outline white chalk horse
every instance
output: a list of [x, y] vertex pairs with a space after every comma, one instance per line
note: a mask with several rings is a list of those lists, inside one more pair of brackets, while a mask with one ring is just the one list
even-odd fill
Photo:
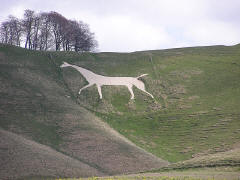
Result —
[[153, 98], [154, 98], [152, 94], [151, 94], [145, 90], [145, 86], [143, 82], [137, 79], [139, 78], [147, 75], [148, 74], [143, 74], [137, 77], [111, 77], [99, 75], [92, 72], [88, 70], [78, 66], [69, 64], [70, 63], [65, 62], [60, 66], [61, 68], [66, 67], [70, 67], [74, 68], [82, 74], [88, 82], [89, 84], [85, 86], [79, 90], [79, 94], [80, 94], [82, 90], [96, 84], [100, 98], [101, 100], [102, 98], [101, 86], [106, 85], [122, 85], [127, 86], [128, 89], [131, 94], [131, 99], [134, 99], [134, 94], [132, 89], [133, 85], [139, 89], [146, 93]]

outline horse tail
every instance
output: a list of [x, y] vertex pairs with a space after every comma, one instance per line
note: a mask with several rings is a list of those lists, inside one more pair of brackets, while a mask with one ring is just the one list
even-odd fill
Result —
[[136, 78], [138, 79], [144, 76], [149, 75], [147, 74], [143, 74], [137, 77]]

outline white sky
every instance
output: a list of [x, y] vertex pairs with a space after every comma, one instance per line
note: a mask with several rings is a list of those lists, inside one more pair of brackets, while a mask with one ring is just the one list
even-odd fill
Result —
[[154, 49], [161, 49], [191, 46], [220, 45], [232, 45], [240, 43], [240, 0], [43, 0], [39, 1], [35, 0], [0, 0], [0, 22], [4, 20], [11, 14], [21, 18], [25, 9], [31, 9], [37, 12], [46, 11], [55, 11], [70, 19], [81, 20], [90, 25], [91, 32], [94, 32], [99, 44], [99, 51], [112, 51], [125, 52]]

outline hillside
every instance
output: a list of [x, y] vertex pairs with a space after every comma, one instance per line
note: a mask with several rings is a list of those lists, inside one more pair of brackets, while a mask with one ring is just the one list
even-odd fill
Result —
[[239, 166], [240, 164], [240, 148], [235, 148], [233, 149], [228, 151], [215, 153], [216, 154], [211, 154], [194, 158], [192, 159], [177, 163], [171, 165], [169, 168], [178, 169], [191, 168], [208, 167], [227, 166]]
[[1, 167], [0, 171], [1, 179], [16, 179], [20, 177], [25, 177], [31, 175], [37, 176], [56, 177], [87, 177], [95, 175], [102, 176], [104, 174], [93, 168], [77, 160], [67, 156], [52, 149], [44, 145], [39, 144], [30, 140], [25, 139], [18, 135], [2, 130], [0, 130], [1, 139], [0, 140], [0, 150]]
[[[46, 52], [32, 51], [10, 46], [0, 45], [0, 127], [5, 130], [20, 135], [24, 138], [46, 146], [77, 161], [93, 172], [100, 175], [109, 175], [127, 173], [133, 173], [167, 166], [168, 162], [177, 162], [230, 150], [239, 146], [240, 134], [240, 77], [240, 45], [228, 47], [224, 46], [200, 47], [127, 53], [84, 53], [80, 54], [73, 52]], [[103, 100], [99, 99], [97, 89], [95, 85], [84, 90], [78, 95], [79, 89], [88, 84], [82, 75], [71, 67], [59, 68], [63, 61], [83, 67], [101, 75], [110, 76], [127, 76], [136, 77], [145, 73], [150, 75], [140, 78], [145, 84], [147, 91], [154, 95], [154, 99], [134, 87], [135, 100], [130, 100], [130, 94], [126, 87], [120, 86], [102, 86]]]
[[200, 156], [229, 150], [238, 145], [240, 137], [239, 120], [240, 113], [239, 109], [240, 105], [240, 45], [228, 47], [224, 46], [200, 47], [127, 53], [98, 53], [94, 54], [86, 53], [79, 56], [72, 54], [56, 53], [52, 56], [58, 60], [59, 64], [64, 60], [70, 63], [78, 65], [99, 74], [109, 76], [127, 76], [136, 77], [144, 73], [150, 74], [142, 79], [146, 86], [147, 91], [154, 95], [154, 100], [138, 89], [134, 87], [135, 100], [130, 100], [130, 94], [126, 87], [108, 86], [103, 86], [102, 90], [103, 94], [103, 100], [99, 100], [96, 85], [83, 90], [80, 96], [77, 95], [79, 88], [87, 84], [83, 77], [75, 70], [69, 67], [63, 69], [63, 77], [65, 81], [72, 93], [77, 99], [80, 105], [92, 111], [119, 132], [139, 146], [162, 158], [171, 162], [176, 162]]
[[[164, 166], [169, 163], [162, 160], [140, 148], [135, 145], [115, 131], [89, 111], [81, 107], [69, 90], [63, 79], [62, 72], [58, 65], [55, 64], [54, 60], [50, 59], [48, 53], [42, 52], [29, 51], [24, 49], [9, 46], [1, 45], [0, 50], [0, 126], [4, 130], [12, 132], [24, 138], [49, 147], [56, 151], [74, 159], [86, 167], [89, 167], [89, 173], [85, 172], [81, 175], [79, 170], [73, 169], [69, 165], [69, 170], [64, 170], [67, 172], [74, 171], [73, 175], [78, 175], [78, 177], [90, 175], [108, 175], [135, 172], [151, 169]], [[30, 176], [35, 175], [35, 171], [30, 171], [23, 176]], [[21, 155], [26, 155], [25, 148], [21, 147]], [[54, 176], [65, 176], [66, 173], [63, 171]], [[50, 155], [55, 159], [54, 152], [44, 158], [48, 159]], [[54, 167], [47, 167], [43, 167], [43, 172]], [[0, 174], [5, 173], [5, 168], [0, 168]], [[65, 161], [62, 157], [62, 163], [64, 166]], [[2, 146], [7, 143], [1, 141]], [[36, 149], [34, 143], [32, 149]], [[13, 167], [10, 161], [9, 167]], [[29, 162], [22, 162], [23, 165]], [[15, 176], [13, 173], [8, 176]], [[7, 151], [11, 150], [10, 146]], [[55, 170], [52, 168], [53, 174]], [[38, 166], [35, 163], [34, 167]], [[63, 168], [60, 165], [59, 169]], [[23, 161], [28, 160], [24, 158]], [[41, 154], [41, 152], [36, 153]]]

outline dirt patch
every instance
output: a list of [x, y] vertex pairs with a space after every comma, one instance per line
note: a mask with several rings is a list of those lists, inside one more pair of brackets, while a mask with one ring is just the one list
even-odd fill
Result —
[[195, 75], [199, 75], [204, 71], [197, 69], [191, 69], [193, 70], [189, 70], [177, 71], [179, 70], [175, 71], [171, 71], [169, 74], [170, 76], [174, 76], [181, 79], [188, 79]]
[[180, 109], [187, 109], [192, 108], [192, 105], [188, 104], [179, 104], [178, 107]]
[[153, 103], [149, 104], [147, 112], [148, 111], [157, 111], [163, 108], [162, 107], [162, 106], [159, 102], [155, 101]]
[[203, 71], [198, 69], [194, 70], [191, 70], [188, 72], [192, 75], [199, 75], [203, 73]]
[[202, 114], [206, 114], [210, 112], [208, 111], [206, 111], [202, 110], [204, 111], [200, 111], [193, 113], [196, 114], [201, 115]]
[[175, 94], [186, 94], [186, 90], [184, 86], [185, 85], [177, 84], [179, 85], [171, 86], [170, 89], [170, 93], [174, 95]]
[[181, 78], [182, 79], [186, 79], [191, 78], [191, 75], [189, 73], [180, 71], [173, 71], [168, 74], [171, 76], [176, 76]]
[[199, 99], [200, 97], [196, 95], [192, 96], [191, 96], [187, 99], [192, 100]]

